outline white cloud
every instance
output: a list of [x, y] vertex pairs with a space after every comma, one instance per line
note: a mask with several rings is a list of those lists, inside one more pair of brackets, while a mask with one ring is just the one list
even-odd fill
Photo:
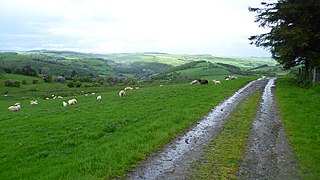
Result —
[[[260, 52], [262, 56], [269, 55], [265, 51], [249, 45], [248, 37], [263, 32], [254, 21], [254, 14], [248, 12], [247, 7], [253, 2], [249, 0], [240, 1], [236, 0], [217, 1], [207, 0], [163, 0], [159, 1], [149, 0], [59, 0], [52, 1], [46, 0], [14, 0], [8, 1], [0, 0], [0, 25], [5, 28], [0, 29], [0, 43], [5, 41], [3, 37], [11, 43], [3, 43], [0, 48], [5, 49], [11, 48], [15, 42], [28, 49], [38, 47], [78, 49], [82, 51], [107, 52], [127, 52], [150, 51], [159, 51], [171, 53], [206, 53], [213, 54], [218, 52], [222, 55], [259, 55]], [[243, 46], [239, 52], [234, 46]], [[244, 54], [245, 46], [248, 50], [248, 54]], [[258, 53], [250, 54], [254, 48]], [[255, 4], [261, 0], [254, 0]]]

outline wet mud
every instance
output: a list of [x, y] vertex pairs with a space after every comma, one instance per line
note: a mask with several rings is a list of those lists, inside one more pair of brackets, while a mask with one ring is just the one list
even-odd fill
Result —
[[284, 125], [279, 115], [274, 97], [273, 97], [276, 79], [270, 79], [263, 92], [262, 99], [256, 120], [254, 121], [249, 141], [243, 162], [239, 170], [239, 174], [238, 179], [291, 179], [299, 179], [296, 166], [296, 162], [294, 161], [292, 151], [289, 146], [285, 134]]
[[[218, 134], [225, 121], [229, 118], [230, 115], [243, 99], [251, 95], [271, 82], [275, 81], [271, 79], [259, 79], [251, 82], [239, 90], [230, 97], [212, 109], [207, 116], [206, 116], [188, 131], [165, 146], [163, 149], [149, 157], [146, 161], [141, 163], [141, 166], [129, 173], [127, 179], [164, 179], [168, 180], [173, 179], [187, 179], [187, 173], [190, 167], [191, 163], [200, 158], [202, 153], [203, 146], [206, 146], [212, 139], [214, 135]], [[244, 166], [249, 168], [243, 168], [241, 172], [242, 177], [252, 177], [248, 170], [252, 167]], [[280, 150], [282, 148], [276, 148], [276, 144], [272, 144], [273, 147]], [[264, 151], [261, 149], [257, 149], [257, 151]], [[255, 139], [253, 135], [251, 139]], [[283, 141], [283, 139], [279, 139], [279, 141]], [[266, 112], [263, 110], [262, 114]], [[281, 157], [279, 160], [281, 164]], [[257, 127], [262, 127], [262, 125]]]

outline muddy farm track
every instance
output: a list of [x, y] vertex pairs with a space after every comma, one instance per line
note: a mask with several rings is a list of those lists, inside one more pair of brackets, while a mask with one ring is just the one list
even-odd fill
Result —
[[292, 158], [292, 154], [285, 136], [283, 124], [279, 116], [273, 96], [275, 84], [275, 79], [270, 79], [266, 78], [253, 81], [237, 91], [237, 92], [210, 111], [209, 114], [192, 127], [184, 134], [165, 146], [161, 151], [153, 155], [144, 162], [142, 162], [141, 166], [128, 175], [127, 179], [188, 179], [188, 174], [191, 170], [191, 163], [200, 158], [202, 154], [203, 147], [211, 141], [214, 136], [218, 134], [225, 121], [228, 120], [229, 116], [242, 100], [252, 95], [260, 89], [264, 89], [260, 106], [252, 128], [244, 158], [238, 173], [237, 179], [298, 179], [295, 173], [295, 163]]

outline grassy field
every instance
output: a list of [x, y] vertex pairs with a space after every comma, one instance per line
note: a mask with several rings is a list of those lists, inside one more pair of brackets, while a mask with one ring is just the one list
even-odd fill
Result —
[[[30, 97], [21, 98], [21, 94], [0, 100], [0, 179], [106, 179], [125, 176], [126, 171], [135, 166], [137, 162], [146, 158], [150, 153], [154, 152], [209, 112], [209, 110], [251, 80], [250, 78], [240, 78], [235, 81], [224, 82], [220, 85], [198, 85], [180, 84], [151, 87], [142, 87], [141, 89], [127, 92], [127, 96], [120, 98], [118, 94], [119, 90], [111, 90], [99, 93], [102, 97], [102, 101], [97, 102], [95, 98], [99, 94], [86, 96], [82, 95], [64, 97], [64, 99], [52, 99], [48, 100], [38, 99], [38, 105], [34, 106], [29, 105]], [[63, 107], [61, 102], [74, 97], [78, 100], [78, 104], [71, 106]], [[7, 108], [18, 101], [22, 104], [21, 110], [17, 112], [10, 112]], [[43, 91], [32, 91], [31, 97], [37, 97], [37, 94]]]
[[257, 108], [258, 110], [261, 95], [261, 91], [248, 98], [243, 101], [235, 110], [231, 115], [231, 117], [226, 123], [224, 127], [221, 131], [207, 147], [205, 147], [205, 152], [201, 159], [193, 163], [193, 170], [191, 175], [190, 173], [190, 179], [236, 179], [236, 174], [243, 158], [243, 154], [244, 154], [253, 122], [256, 116]]
[[281, 115], [284, 121], [287, 132], [288, 137], [290, 142], [294, 149], [294, 153], [298, 160], [299, 164], [302, 169], [302, 176], [306, 179], [319, 179], [320, 175], [320, 109], [320, 85], [318, 85], [309, 89], [300, 88], [293, 79], [279, 79], [277, 82], [276, 94], [276, 98], [279, 106]]
[[224, 69], [218, 68], [204, 69], [200, 67], [199, 68], [185, 69], [187, 70], [177, 71], [183, 74], [182, 75], [196, 76], [202, 78], [200, 79], [204, 79], [213, 80], [213, 79], [220, 80], [220, 81], [225, 79], [226, 75], [227, 76], [232, 74], [228, 71]]

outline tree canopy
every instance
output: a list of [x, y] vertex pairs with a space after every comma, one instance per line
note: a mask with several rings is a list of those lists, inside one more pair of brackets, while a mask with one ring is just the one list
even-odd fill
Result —
[[261, 3], [262, 7], [256, 8], [249, 7], [249, 11], [257, 14], [255, 22], [259, 23], [261, 27], [270, 28], [270, 32], [263, 34], [252, 36], [248, 39], [257, 46], [269, 49], [272, 54], [272, 57], [282, 64], [287, 69], [301, 64], [305, 65], [306, 69], [312, 68], [320, 65], [320, 0], [308, 0], [304, 1], [298, 0], [280, 0], [276, 2], [272, 1], [264, 1]]

